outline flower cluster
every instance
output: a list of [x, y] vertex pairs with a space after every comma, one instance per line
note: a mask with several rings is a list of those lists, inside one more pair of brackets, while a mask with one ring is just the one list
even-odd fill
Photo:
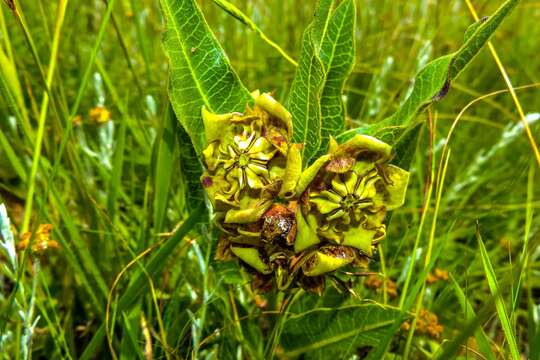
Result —
[[208, 146], [203, 151], [203, 158], [206, 168], [201, 180], [215, 211], [215, 219], [222, 232], [218, 246], [217, 258], [221, 260], [237, 258], [257, 275], [257, 282], [260, 287], [272, 286], [272, 277], [280, 290], [295, 284], [320, 293], [324, 285], [324, 275], [346, 266], [364, 266], [373, 253], [373, 247], [385, 237], [386, 230], [384, 222], [386, 211], [402, 206], [408, 181], [408, 172], [390, 164], [391, 147], [373, 137], [358, 135], [340, 146], [331, 138], [328, 154], [322, 156], [302, 171], [301, 144], [292, 143], [292, 118], [289, 112], [268, 94], [255, 92], [253, 96], [254, 106], [246, 108], [246, 113], [213, 114], [203, 107], [202, 114]]

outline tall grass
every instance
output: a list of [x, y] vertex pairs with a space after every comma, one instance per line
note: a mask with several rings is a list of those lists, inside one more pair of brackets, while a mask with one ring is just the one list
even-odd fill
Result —
[[[0, 291], [0, 358], [229, 358], [262, 359], [267, 354], [283, 355], [277, 338], [270, 335], [279, 328], [283, 294], [255, 295], [250, 287], [250, 278], [233, 264], [212, 261], [216, 234], [208, 225], [208, 208], [198, 205], [201, 194], [193, 174], [199, 165], [170, 109], [167, 97], [167, 61], [160, 43], [163, 25], [157, 0], [42, 1], [16, 0], [3, 2], [0, 7], [0, 203], [2, 237]], [[413, 164], [407, 204], [393, 214], [387, 238], [382, 244], [384, 270], [379, 261], [372, 262], [370, 270], [397, 283], [398, 297], [366, 287], [362, 278], [354, 287], [355, 297], [328, 286], [323, 297], [303, 293], [286, 312], [295, 313], [318, 307], [360, 303], [365, 299], [410, 309], [409, 330], [397, 330], [385, 352], [416, 359], [459, 354], [489, 358], [540, 357], [539, 276], [540, 182], [531, 139], [540, 142], [540, 100], [539, 94], [540, 2], [523, 1], [492, 40], [492, 50], [481, 52], [444, 100], [430, 108], [430, 125], [423, 130]], [[413, 74], [431, 58], [457, 48], [468, 25], [475, 21], [467, 4], [472, 4], [479, 16], [494, 12], [500, 1], [392, 1], [358, 0], [356, 66], [345, 90], [349, 125], [375, 122], [392, 113], [410, 87]], [[215, 4], [223, 1], [200, 1], [203, 12], [247, 87], [271, 91], [282, 101], [293, 77], [303, 29], [312, 19], [315, 1], [230, 0], [251, 22], [247, 26]], [[418, 331], [423, 309], [436, 314], [443, 329], [438, 337]], [[54, 225], [51, 237], [59, 245], [33, 252], [38, 226], [47, 223]], [[427, 271], [447, 270], [451, 280], [428, 281]], [[24, 231], [32, 232], [29, 245], [16, 248]], [[478, 222], [483, 241], [475, 239]], [[351, 349], [348, 353], [362, 355], [362, 349]], [[508, 93], [509, 80], [517, 92]], [[499, 65], [491, 57], [494, 50], [498, 55]], [[526, 123], [530, 129], [529, 138], [523, 128]]]

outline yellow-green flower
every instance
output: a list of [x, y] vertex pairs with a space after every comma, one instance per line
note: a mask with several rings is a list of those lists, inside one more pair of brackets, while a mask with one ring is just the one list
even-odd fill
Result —
[[[391, 146], [369, 136], [358, 135], [347, 143], [339, 145], [332, 141], [329, 153], [316, 161], [304, 171], [298, 183], [297, 194], [302, 200], [297, 213], [298, 233], [295, 244], [295, 252], [305, 256], [310, 256], [312, 260], [317, 259], [317, 265], [313, 265], [311, 270], [304, 269], [304, 274], [308, 276], [318, 275], [335, 270], [340, 267], [353, 263], [355, 258], [363, 256], [368, 257], [372, 255], [374, 245], [385, 237], [386, 229], [384, 222], [386, 212], [402, 206], [408, 181], [408, 172], [388, 163], [391, 156]], [[323, 252], [330, 245], [354, 250]]]
[[293, 246], [296, 229], [295, 213], [284, 205], [274, 204], [279, 197], [284, 202], [295, 196], [295, 190], [302, 166], [299, 147], [291, 142], [292, 130], [291, 114], [268, 94], [255, 92], [253, 96], [254, 104], [253, 108], [247, 107], [246, 113], [213, 114], [202, 108], [202, 115], [205, 127], [205, 134], [208, 145], [203, 151], [203, 159], [207, 170], [200, 179], [214, 207], [216, 222], [223, 232], [219, 246], [221, 258], [237, 257], [250, 268], [262, 274], [277, 273], [276, 277], [285, 283], [289, 257], [294, 256]]

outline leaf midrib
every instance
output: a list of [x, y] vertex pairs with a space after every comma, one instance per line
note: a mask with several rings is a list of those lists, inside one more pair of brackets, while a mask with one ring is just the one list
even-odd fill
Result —
[[172, 24], [169, 24], [174, 30], [177, 36], [180, 47], [184, 56], [188, 68], [195, 84], [204, 103], [208, 110], [213, 111], [213, 109], [206, 94], [203, 90], [198, 78], [197, 78], [196, 74], [189, 57], [187, 53], [183, 41], [179, 39], [183, 39], [176, 23], [174, 20], [175, 15], [173, 15], [172, 10], [169, 4], [169, 0], [163, 0], [167, 9], [167, 14], [169, 19], [169, 23], [172, 22]]
[[391, 325], [395, 320], [389, 320], [387, 321], [381, 322], [375, 325], [364, 327], [361, 329], [355, 329], [348, 332], [342, 333], [341, 335], [332, 337], [316, 342], [310, 344], [289, 352], [286, 352], [285, 355], [291, 357], [299, 355], [308, 351], [318, 349], [325, 346], [335, 343], [339, 342], [355, 335], [361, 331], [370, 331]]

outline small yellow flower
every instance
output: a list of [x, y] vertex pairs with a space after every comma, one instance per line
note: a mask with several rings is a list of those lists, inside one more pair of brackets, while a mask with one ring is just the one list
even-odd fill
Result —
[[96, 123], [101, 124], [105, 123], [111, 119], [111, 112], [106, 108], [102, 106], [96, 106], [90, 110], [89, 115], [92, 121]]
[[[31, 248], [33, 252], [40, 254], [49, 249], [56, 249], [60, 246], [56, 241], [51, 239], [50, 236], [53, 227], [52, 224], [40, 224], [36, 233]], [[21, 240], [18, 245], [18, 249], [22, 250], [26, 249], [29, 245], [32, 234], [31, 232], [24, 232], [21, 236]]]
[[81, 125], [82, 125], [82, 116], [80, 115], [75, 115], [77, 116], [73, 117], [72, 122], [73, 127], [77, 127]]

